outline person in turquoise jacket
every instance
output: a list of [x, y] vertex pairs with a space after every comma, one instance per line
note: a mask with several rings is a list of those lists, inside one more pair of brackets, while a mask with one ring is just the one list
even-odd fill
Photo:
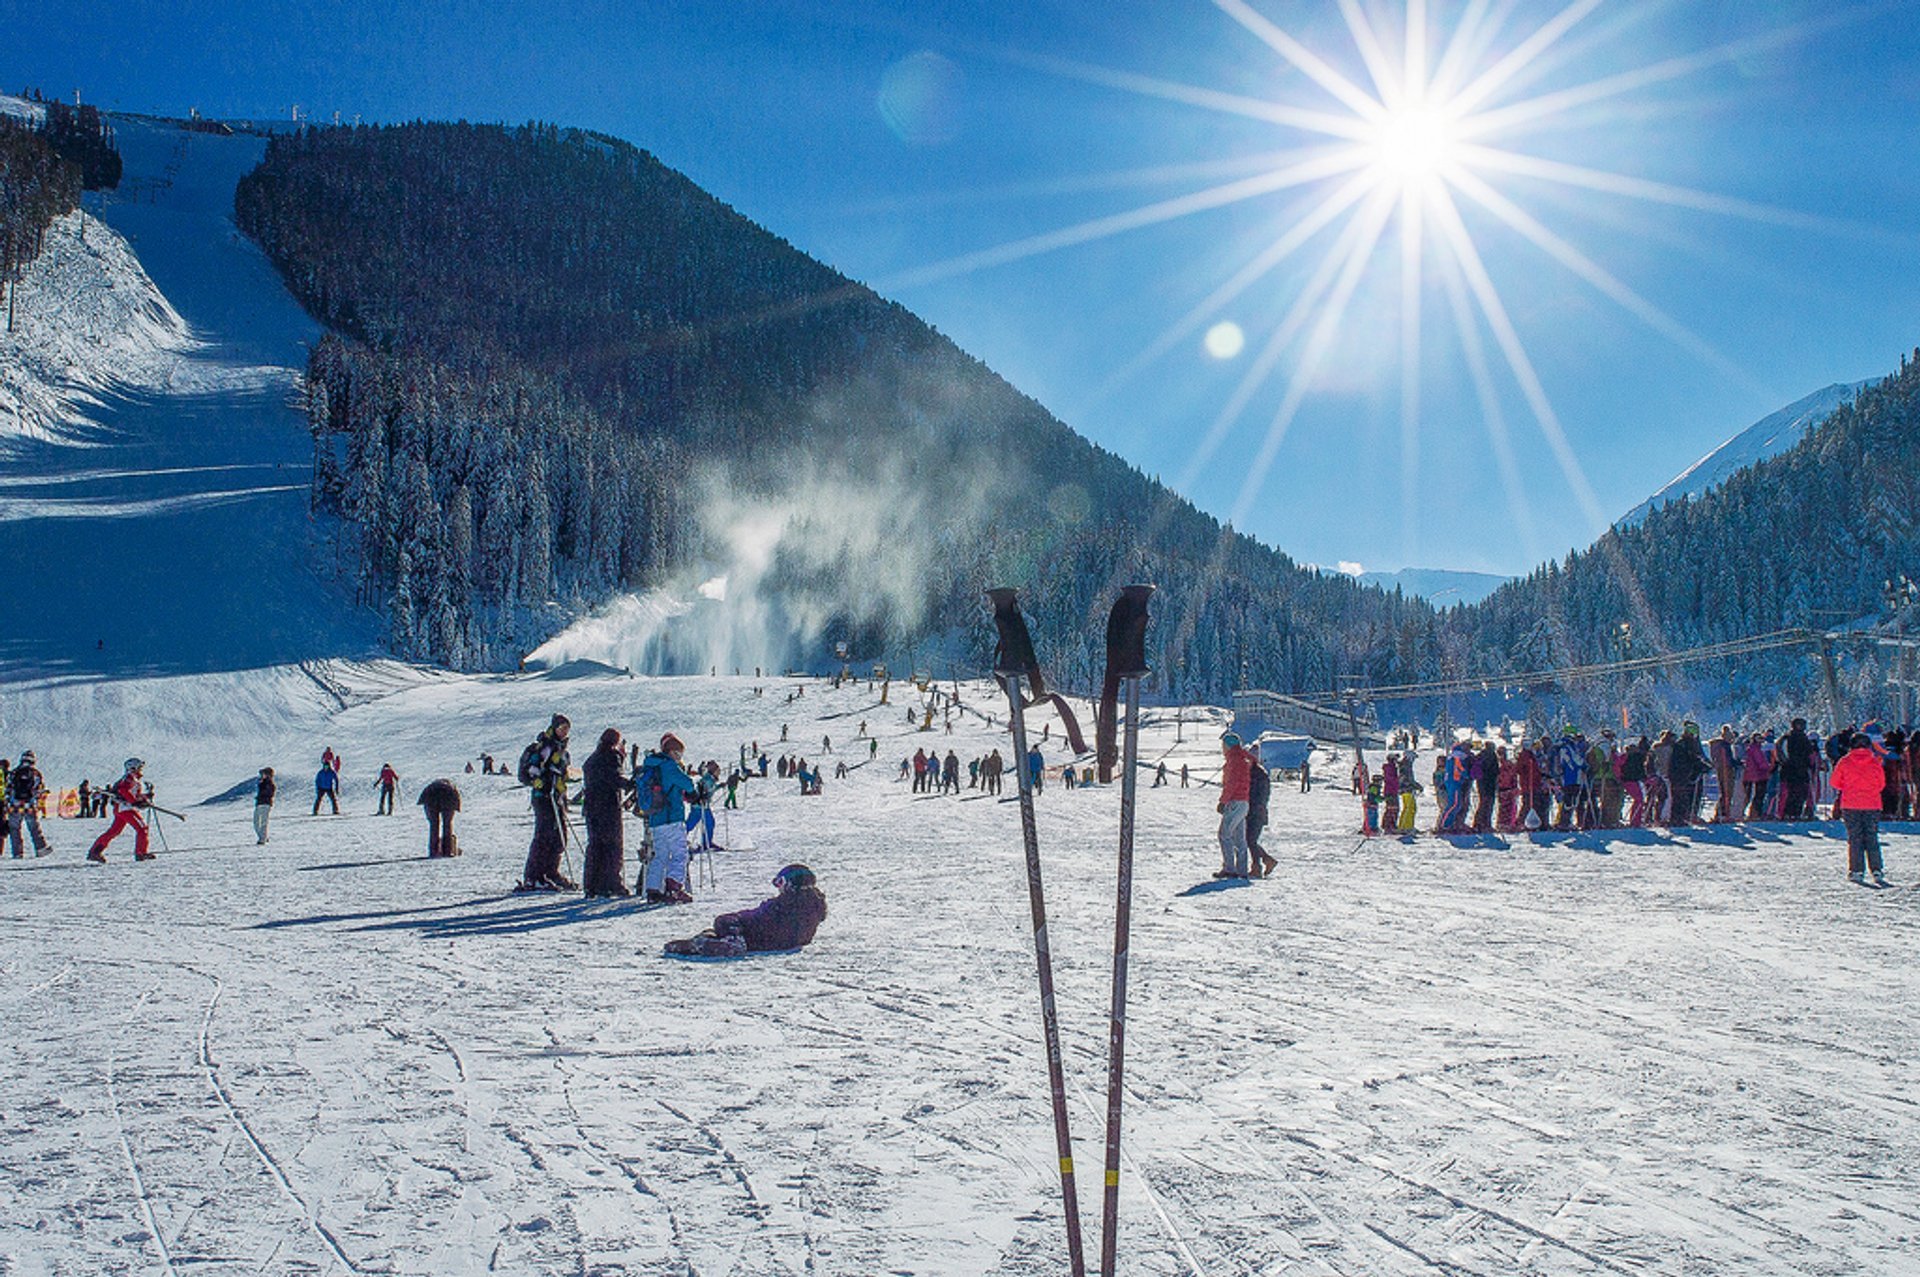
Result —
[[681, 764], [685, 745], [669, 732], [661, 738], [659, 749], [647, 753], [634, 777], [637, 807], [648, 823], [654, 843], [644, 882], [646, 898], [649, 902], [690, 903], [693, 898], [687, 887], [687, 851], [686, 802], [695, 791], [695, 783]]

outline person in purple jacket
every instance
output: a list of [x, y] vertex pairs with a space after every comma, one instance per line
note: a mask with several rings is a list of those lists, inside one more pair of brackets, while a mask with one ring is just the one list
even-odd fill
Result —
[[791, 864], [779, 871], [772, 879], [778, 893], [754, 908], [718, 916], [710, 930], [699, 936], [668, 942], [664, 951], [674, 955], [708, 957], [738, 957], [753, 952], [797, 950], [810, 943], [827, 913], [827, 904], [812, 870], [803, 864]]

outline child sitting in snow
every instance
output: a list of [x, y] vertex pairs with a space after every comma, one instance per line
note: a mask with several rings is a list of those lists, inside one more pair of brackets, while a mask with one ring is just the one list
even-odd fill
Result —
[[668, 942], [664, 951], [673, 955], [711, 957], [740, 957], [752, 952], [797, 950], [810, 943], [827, 913], [827, 905], [813, 872], [805, 865], [795, 864], [783, 868], [773, 879], [777, 894], [754, 908], [718, 916], [710, 930], [699, 936]]

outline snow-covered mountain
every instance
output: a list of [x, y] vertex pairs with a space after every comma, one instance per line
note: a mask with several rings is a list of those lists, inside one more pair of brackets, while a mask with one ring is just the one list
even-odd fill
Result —
[[1634, 526], [1653, 510], [1680, 497], [1698, 497], [1747, 466], [1789, 450], [1844, 403], [1873, 381], [1832, 384], [1767, 416], [1716, 447], [1620, 519], [1620, 526]]
[[309, 343], [320, 333], [232, 221], [233, 186], [262, 153], [262, 140], [191, 132], [166, 122], [119, 117], [114, 124], [125, 171], [120, 187], [98, 200], [98, 215], [73, 213], [57, 222], [19, 287], [15, 332], [0, 345], [0, 534], [30, 550], [47, 588], [34, 589], [32, 605], [11, 607], [0, 640], [0, 677], [52, 672], [85, 675], [236, 668], [368, 651], [374, 631], [311, 570], [308, 504], [311, 447], [297, 393]]
[[1395, 571], [1370, 571], [1359, 574], [1360, 581], [1391, 591], [1397, 588], [1409, 596], [1421, 598], [1439, 607], [1478, 603], [1512, 578], [1499, 575], [1469, 571], [1409, 567]]

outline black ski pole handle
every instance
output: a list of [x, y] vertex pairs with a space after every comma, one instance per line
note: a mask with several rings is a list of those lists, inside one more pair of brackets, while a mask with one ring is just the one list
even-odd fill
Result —
[[1106, 664], [1101, 696], [1096, 717], [1096, 738], [1098, 773], [1101, 783], [1110, 783], [1119, 757], [1117, 720], [1120, 683], [1125, 679], [1143, 677], [1146, 673], [1145, 633], [1148, 620], [1148, 604], [1155, 587], [1149, 584], [1133, 584], [1123, 588], [1109, 615], [1106, 632]]

